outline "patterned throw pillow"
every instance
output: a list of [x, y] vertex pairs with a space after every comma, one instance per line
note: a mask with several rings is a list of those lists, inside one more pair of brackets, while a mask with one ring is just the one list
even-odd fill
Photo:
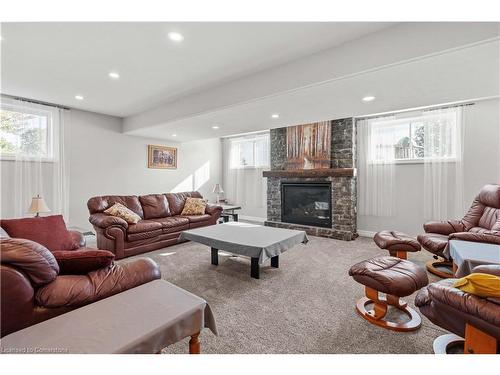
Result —
[[181, 214], [182, 215], [202, 215], [205, 213], [206, 203], [203, 199], [199, 198], [195, 198], [189, 197], [186, 200], [183, 210]]
[[123, 219], [128, 223], [131, 224], [135, 224], [141, 220], [141, 217], [123, 205], [119, 203], [115, 203], [113, 206], [105, 210], [104, 212], [113, 216], [119, 217]]

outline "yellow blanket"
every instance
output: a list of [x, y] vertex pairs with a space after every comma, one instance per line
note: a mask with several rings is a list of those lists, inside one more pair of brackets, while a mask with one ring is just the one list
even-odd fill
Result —
[[469, 275], [457, 280], [456, 281], [453, 286], [465, 292], [467, 292], [477, 296], [487, 298], [489, 297], [500, 298], [500, 277], [489, 274], [479, 273], [473, 273]]

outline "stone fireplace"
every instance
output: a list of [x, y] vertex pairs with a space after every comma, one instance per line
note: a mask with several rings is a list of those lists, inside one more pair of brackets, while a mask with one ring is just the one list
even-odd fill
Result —
[[352, 118], [331, 121], [331, 133], [330, 168], [306, 169], [287, 169], [287, 128], [272, 129], [270, 135], [271, 145], [271, 170], [263, 172], [267, 179], [267, 219], [264, 225], [284, 228], [305, 230], [308, 234], [351, 241], [357, 237], [356, 216], [356, 209], [357, 199], [356, 195], [355, 142], [355, 124]]

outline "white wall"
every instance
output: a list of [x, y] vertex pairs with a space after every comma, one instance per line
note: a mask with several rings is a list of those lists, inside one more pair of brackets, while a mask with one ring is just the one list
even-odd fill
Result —
[[[87, 201], [90, 197], [98, 195], [136, 195], [174, 191], [199, 190], [206, 198], [213, 200], [212, 188], [214, 184], [221, 182], [221, 148], [219, 138], [178, 144], [152, 139], [131, 136], [121, 133], [121, 119], [73, 109], [71, 115], [70, 169], [70, 211], [69, 224], [84, 228], [91, 228], [88, 219]], [[147, 144], [155, 144], [178, 147], [178, 168], [175, 170], [147, 169]]]
[[[500, 183], [500, 98], [478, 102], [470, 108], [470, 115], [465, 127], [464, 172], [465, 186], [464, 191], [465, 205], [467, 209], [481, 187], [488, 183]], [[395, 197], [396, 201], [396, 214], [392, 217], [379, 217], [358, 215], [358, 230], [375, 232], [384, 229], [399, 230], [414, 235], [422, 232], [422, 225], [425, 221], [423, 210], [424, 199], [423, 184], [424, 168], [423, 164], [398, 164], [395, 171], [396, 187]]]
[[[70, 198], [69, 217], [65, 218], [68, 226], [76, 226], [86, 229], [92, 229], [88, 219], [87, 201], [90, 197], [98, 195], [123, 195], [157, 193], [173, 191], [199, 190], [207, 199], [215, 200], [211, 192], [214, 184], [221, 182], [221, 147], [219, 139], [213, 139], [183, 143], [174, 143], [126, 135], [121, 132], [121, 119], [114, 117], [76, 110], [70, 112], [71, 119], [66, 141], [66, 156], [70, 164]], [[147, 164], [147, 144], [157, 144], [178, 147], [178, 168], [174, 170], [148, 169]], [[1, 161], [1, 218], [13, 217], [14, 207], [13, 203], [14, 191], [14, 163], [10, 161]], [[43, 162], [42, 167], [43, 189], [42, 193], [49, 207], [52, 207], [51, 193], [52, 185], [52, 164]], [[27, 209], [30, 202], [26, 202]]]

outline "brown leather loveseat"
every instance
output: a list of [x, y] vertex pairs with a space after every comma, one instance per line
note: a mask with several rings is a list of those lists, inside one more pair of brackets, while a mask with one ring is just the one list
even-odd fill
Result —
[[1, 328], [0, 333], [1, 337], [11, 333], [113, 295], [160, 278], [161, 274], [158, 265], [149, 258], [143, 258], [120, 264], [112, 264], [84, 274], [61, 274], [59, 265], [51, 251], [36, 242], [24, 239], [3, 236], [0, 240], [1, 244], [0, 286], [1, 290]]
[[[96, 231], [98, 248], [108, 250], [114, 253], [117, 259], [142, 253], [177, 244], [180, 232], [188, 229], [216, 224], [222, 212], [222, 207], [215, 205], [207, 205], [205, 214], [193, 216], [180, 216], [187, 197], [203, 198], [198, 191], [178, 193], [154, 194], [139, 196], [100, 196], [90, 198], [87, 204], [90, 215], [89, 220]], [[120, 203], [140, 216], [142, 220], [135, 224], [129, 224], [121, 218], [109, 215], [103, 212], [116, 203]]]

